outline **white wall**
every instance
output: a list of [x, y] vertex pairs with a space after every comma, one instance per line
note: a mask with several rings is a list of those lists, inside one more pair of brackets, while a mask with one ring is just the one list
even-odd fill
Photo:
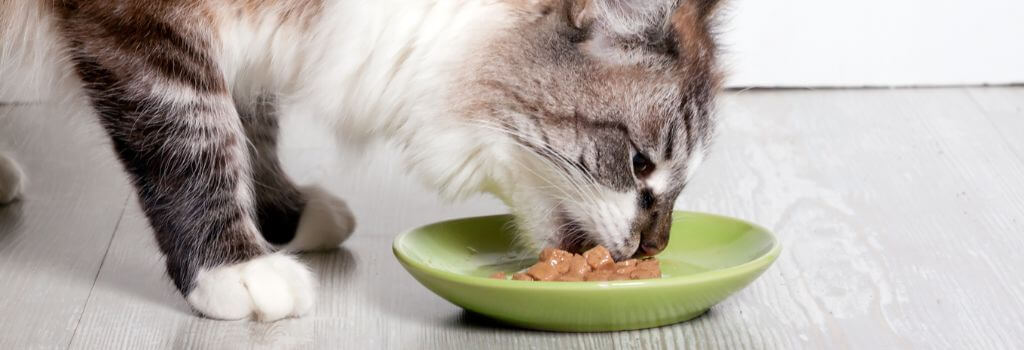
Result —
[[721, 38], [726, 54], [723, 59], [731, 73], [728, 86], [867, 86], [985, 84], [1024, 83], [1024, 0], [726, 0], [728, 5], [722, 15]]

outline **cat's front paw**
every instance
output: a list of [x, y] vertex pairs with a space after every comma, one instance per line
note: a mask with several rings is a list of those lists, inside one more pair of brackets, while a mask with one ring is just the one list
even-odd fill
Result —
[[335, 249], [351, 235], [355, 228], [355, 218], [344, 201], [318, 186], [311, 186], [301, 189], [307, 201], [298, 224], [294, 238], [281, 249], [285, 251], [304, 252]]
[[279, 253], [261, 257], [242, 263], [201, 271], [196, 278], [194, 287], [186, 298], [193, 308], [208, 318], [231, 320], [251, 318], [261, 321], [273, 321], [288, 317], [295, 317], [303, 315], [311, 310], [315, 297], [315, 282], [309, 269], [291, 256]]

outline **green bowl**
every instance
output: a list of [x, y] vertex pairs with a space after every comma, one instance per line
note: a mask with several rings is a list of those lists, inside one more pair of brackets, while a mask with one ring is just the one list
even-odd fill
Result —
[[675, 212], [676, 221], [672, 227], [670, 243], [658, 257], [663, 275], [661, 279], [604, 282], [539, 282], [490, 279], [489, 275], [498, 271], [515, 272], [536, 262], [536, 256], [525, 257], [515, 252], [509, 215], [468, 218], [441, 222], [414, 229], [398, 236], [393, 245], [394, 254], [414, 278], [439, 296], [463, 308], [515, 326], [533, 329], [557, 331], [610, 331], [649, 328], [681, 322], [697, 317], [725, 298], [749, 284], [771, 265], [780, 252], [780, 244], [766, 229], [740, 220], [708, 214], [689, 212]]

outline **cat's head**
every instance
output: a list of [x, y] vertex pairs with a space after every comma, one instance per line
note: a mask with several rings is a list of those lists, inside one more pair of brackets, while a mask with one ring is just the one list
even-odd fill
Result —
[[714, 132], [712, 103], [720, 82], [710, 21], [718, 0], [521, 0], [522, 22], [483, 53], [469, 90], [473, 120], [500, 136], [505, 174], [494, 190], [511, 206], [526, 242], [534, 247], [555, 246], [578, 251], [596, 244], [605, 245], [617, 259], [657, 253], [667, 245], [674, 203], [704, 156]]

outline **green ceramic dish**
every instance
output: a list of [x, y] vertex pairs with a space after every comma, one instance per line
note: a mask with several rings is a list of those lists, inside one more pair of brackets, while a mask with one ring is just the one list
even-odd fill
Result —
[[489, 279], [489, 274], [498, 271], [514, 272], [529, 266], [537, 257], [515, 258], [511, 256], [513, 232], [508, 231], [510, 216], [477, 217], [441, 222], [414, 229], [398, 236], [393, 245], [394, 254], [415, 279], [443, 298], [466, 309], [518, 327], [557, 331], [607, 331], [649, 328], [681, 322], [697, 317], [728, 296], [746, 286], [770, 266], [780, 252], [780, 245], [766, 229], [740, 220], [702, 213], [676, 212], [676, 222], [672, 228], [670, 245], [658, 256], [663, 274], [662, 279], [607, 282], [538, 282]]

